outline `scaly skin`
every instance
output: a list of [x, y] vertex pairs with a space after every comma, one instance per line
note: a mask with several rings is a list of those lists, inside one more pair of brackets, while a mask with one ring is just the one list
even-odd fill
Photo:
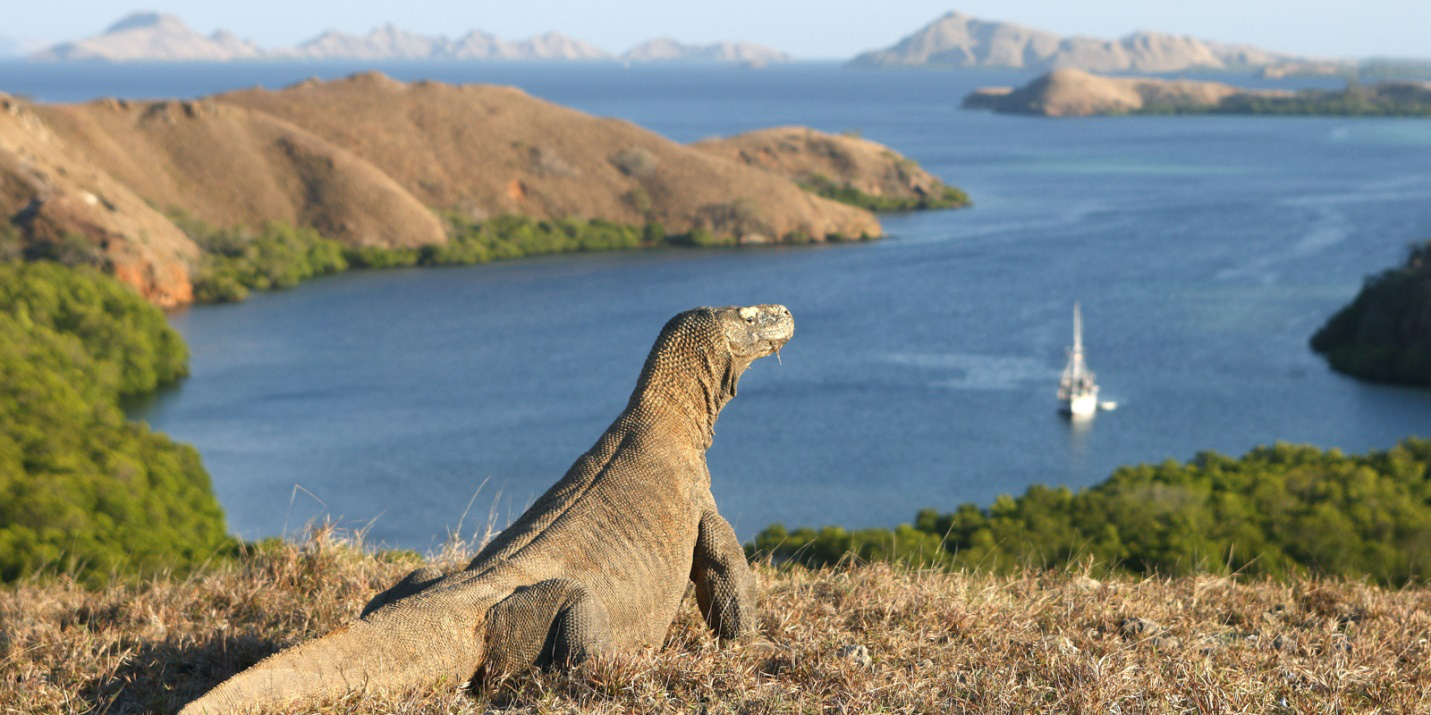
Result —
[[705, 457], [720, 410], [735, 395], [738, 378], [754, 360], [776, 352], [793, 334], [793, 319], [782, 305], [697, 309], [670, 319], [653, 347], [627, 407], [591, 449], [523, 515], [482, 550], [464, 570], [446, 576], [426, 566], [371, 600], [360, 619], [323, 637], [278, 653], [224, 682], [182, 710], [181, 715], [278, 708], [298, 698], [342, 695], [356, 689], [392, 690], [441, 682], [464, 683], [481, 669], [506, 670], [573, 663], [598, 652], [625, 651], [662, 642], [690, 581], [708, 623], [725, 640], [753, 635], [756, 617], [753, 579], [734, 531], [715, 509]]

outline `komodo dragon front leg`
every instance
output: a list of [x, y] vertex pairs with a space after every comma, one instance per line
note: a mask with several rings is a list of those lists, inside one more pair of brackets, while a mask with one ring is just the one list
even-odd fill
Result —
[[516, 589], [513, 594], [491, 608], [488, 616], [486, 672], [507, 673], [520, 671], [534, 665], [543, 668], [575, 664], [608, 649], [611, 634], [607, 609], [584, 585], [571, 579], [555, 578]]
[[757, 611], [754, 579], [747, 562], [743, 550], [730, 524], [714, 510], [704, 511], [700, 522], [690, 577], [695, 586], [697, 603], [707, 623], [721, 640], [738, 640], [755, 634]]

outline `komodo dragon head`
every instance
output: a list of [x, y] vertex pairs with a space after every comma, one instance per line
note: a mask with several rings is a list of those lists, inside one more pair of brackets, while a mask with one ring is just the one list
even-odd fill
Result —
[[632, 397], [633, 408], [639, 400], [658, 394], [664, 397], [661, 401], [697, 418], [697, 427], [708, 447], [720, 409], [735, 396], [739, 378], [755, 360], [776, 353], [793, 336], [794, 320], [788, 309], [781, 305], [767, 304], [754, 306], [702, 307], [682, 312], [668, 321], [652, 348]]

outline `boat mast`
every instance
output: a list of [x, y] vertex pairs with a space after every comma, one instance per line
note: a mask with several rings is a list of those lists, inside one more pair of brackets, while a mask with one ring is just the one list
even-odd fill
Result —
[[1079, 304], [1075, 302], [1073, 315], [1074, 319], [1074, 339], [1072, 347], [1068, 350], [1068, 361], [1061, 376], [1059, 394], [1061, 399], [1068, 399], [1093, 388], [1094, 376], [1086, 367], [1082, 337], [1082, 329], [1081, 312]]

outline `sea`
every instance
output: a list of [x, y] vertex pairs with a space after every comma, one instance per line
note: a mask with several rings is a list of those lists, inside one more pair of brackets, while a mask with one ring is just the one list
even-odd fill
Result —
[[[46, 101], [179, 97], [377, 69], [397, 78], [505, 84], [596, 115], [626, 119], [680, 142], [793, 123], [882, 141], [972, 196], [972, 209], [882, 216], [884, 241], [795, 248], [677, 249], [535, 258], [472, 267], [348, 273], [235, 304], [187, 308], [169, 316], [192, 350], [192, 375], [180, 385], [129, 407], [130, 415], [200, 450], [232, 530], [246, 539], [300, 534], [308, 524], [330, 521], [373, 544], [426, 551], [506, 525], [589, 448], [625, 404], [650, 345], [666, 318], [692, 306], [780, 302], [791, 308], [798, 328], [781, 356], [754, 364], [720, 419], [708, 458], [718, 505], [744, 540], [768, 525], [870, 527], [910, 521], [919, 509], [986, 503], [1036, 484], [1088, 487], [1123, 465], [1189, 460], [1207, 449], [1236, 456], [1258, 446], [1290, 441], [1360, 453], [1431, 433], [1431, 391], [1365, 383], [1335, 373], [1307, 347], [1310, 335], [1357, 292], [1365, 277], [1401, 263], [1411, 242], [1431, 238], [1431, 121], [1420, 119], [1197, 116], [1045, 119], [962, 110], [959, 100], [977, 86], [1022, 84], [1034, 73], [1011, 71], [856, 71], [828, 62], [764, 67], [475, 63], [122, 65], [0, 63], [0, 91]], [[1074, 302], [1081, 305], [1088, 362], [1116, 409], [1073, 423], [1056, 413], [1055, 389], [1071, 338]], [[1303, 86], [1308, 82], [1222, 76], [1242, 85]]]

